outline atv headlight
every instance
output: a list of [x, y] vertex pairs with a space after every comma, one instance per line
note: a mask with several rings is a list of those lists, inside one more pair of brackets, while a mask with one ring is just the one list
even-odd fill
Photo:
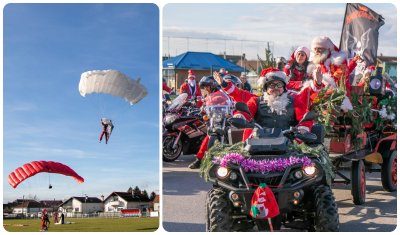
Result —
[[224, 167], [219, 167], [217, 171], [217, 173], [218, 177], [223, 178], [225, 178], [228, 174], [228, 169]]
[[304, 173], [308, 176], [310, 176], [314, 175], [316, 171], [316, 168], [313, 164], [312, 166], [308, 166], [303, 168]]

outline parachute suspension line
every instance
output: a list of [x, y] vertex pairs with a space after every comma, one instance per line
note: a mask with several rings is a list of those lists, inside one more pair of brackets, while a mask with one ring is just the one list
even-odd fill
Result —
[[103, 97], [99, 94], [95, 96], [97, 97], [96, 98], [97, 106], [99, 110], [99, 114], [100, 118], [104, 117], [106, 113], [106, 107], [104, 97]]
[[49, 189], [52, 189], [51, 180], [51, 176], [48, 172], [49, 180]]

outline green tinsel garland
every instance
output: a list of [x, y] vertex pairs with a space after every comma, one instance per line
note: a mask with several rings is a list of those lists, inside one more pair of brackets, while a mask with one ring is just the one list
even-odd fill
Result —
[[246, 156], [250, 155], [248, 151], [244, 149], [244, 142], [239, 142], [233, 145], [223, 144], [219, 143], [221, 142], [216, 141], [213, 147], [210, 148], [206, 153], [204, 157], [201, 162], [200, 171], [200, 176], [206, 180], [204, 181], [208, 181], [208, 173], [214, 164], [213, 161], [214, 157], [222, 157], [229, 153], [238, 153]]
[[295, 142], [290, 146], [290, 150], [298, 153], [299, 154], [303, 154], [309, 156], [319, 157], [320, 161], [321, 164], [326, 176], [326, 178], [328, 185], [331, 185], [333, 180], [335, 177], [335, 168], [330, 159], [328, 154], [323, 145], [319, 145], [315, 147], [311, 147], [303, 143], [302, 144], [298, 144]]

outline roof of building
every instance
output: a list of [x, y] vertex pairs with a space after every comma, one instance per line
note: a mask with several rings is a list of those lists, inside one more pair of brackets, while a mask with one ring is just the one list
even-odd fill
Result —
[[95, 197], [72, 197], [68, 199], [59, 205], [61, 206], [65, 204], [74, 199], [75, 199], [82, 203], [102, 203], [102, 202], [99, 198]]
[[148, 202], [149, 200], [148, 198], [140, 197], [142, 198], [133, 197], [132, 193], [126, 192], [113, 192], [104, 200], [106, 200], [112, 196], [118, 196], [125, 200], [125, 201], [130, 202], [137, 202], [141, 201], [144, 202]]
[[25, 201], [21, 203], [14, 207], [17, 208], [42, 208], [42, 204], [40, 202], [34, 201]]
[[200, 70], [219, 70], [220, 68], [224, 68], [230, 72], [242, 72], [246, 71], [245, 68], [239, 66], [217, 55], [207, 52], [191, 52], [189, 51], [172, 58], [163, 61], [163, 68], [189, 69]]
[[41, 203], [43, 207], [53, 207], [58, 206], [63, 203], [62, 202], [61, 200], [41, 200], [40, 203]]

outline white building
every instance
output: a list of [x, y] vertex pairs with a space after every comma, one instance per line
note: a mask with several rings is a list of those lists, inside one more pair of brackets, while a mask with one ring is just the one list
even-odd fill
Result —
[[151, 206], [151, 201], [148, 199], [133, 197], [132, 193], [124, 192], [112, 192], [104, 201], [104, 212], [118, 212], [124, 209], [138, 208], [143, 212], [147, 212]]
[[60, 205], [62, 209], [62, 211], [67, 217], [72, 216], [76, 214], [91, 214], [97, 212], [103, 211], [103, 203], [99, 198], [93, 197], [71, 197]]

